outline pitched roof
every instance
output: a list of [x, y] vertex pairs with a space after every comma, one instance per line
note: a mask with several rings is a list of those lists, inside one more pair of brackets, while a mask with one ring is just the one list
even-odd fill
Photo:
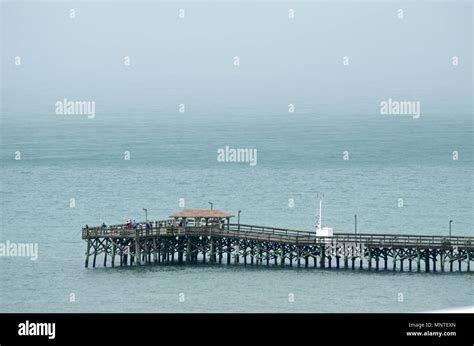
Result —
[[179, 212], [178, 212], [173, 215], [170, 216], [172, 217], [176, 217], [197, 218], [226, 218], [233, 217], [234, 215], [221, 211], [217, 210], [201, 209], [185, 209]]

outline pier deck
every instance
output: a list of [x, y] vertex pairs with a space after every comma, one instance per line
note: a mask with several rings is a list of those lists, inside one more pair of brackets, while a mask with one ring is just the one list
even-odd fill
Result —
[[[117, 266], [175, 263], [214, 263], [268, 265], [326, 268], [364, 269], [427, 272], [463, 271], [470, 272], [474, 254], [474, 237], [451, 237], [422, 235], [337, 233], [330, 237], [316, 237], [314, 232], [242, 224], [192, 225], [178, 228], [171, 220], [153, 221], [147, 228], [145, 223], [139, 224], [136, 229], [127, 229], [127, 225], [112, 225], [105, 229], [98, 227], [82, 229], [82, 238], [87, 241], [87, 248], [85, 266], [89, 267], [89, 257], [93, 258], [92, 266], [96, 267], [97, 255], [103, 254], [103, 265], [107, 266], [108, 257], [112, 267]], [[120, 262], [116, 263], [116, 256]]]

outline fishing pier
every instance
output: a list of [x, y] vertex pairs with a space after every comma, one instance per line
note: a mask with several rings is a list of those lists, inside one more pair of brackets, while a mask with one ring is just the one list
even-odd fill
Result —
[[463, 236], [459, 237], [391, 234], [369, 234], [335, 233], [331, 236], [316, 236], [316, 232], [292, 230], [280, 228], [230, 223], [231, 214], [216, 210], [185, 209], [164, 220], [138, 223], [131, 229], [129, 224], [111, 225], [107, 227], [82, 228], [82, 237], [87, 243], [85, 265], [87, 269], [92, 258], [92, 267], [96, 267], [98, 256], [105, 266], [136, 266], [168, 264], [193, 264], [202, 263], [236, 265], [277, 266], [354, 270], [358, 269], [418, 272], [470, 272], [474, 255], [474, 237]]

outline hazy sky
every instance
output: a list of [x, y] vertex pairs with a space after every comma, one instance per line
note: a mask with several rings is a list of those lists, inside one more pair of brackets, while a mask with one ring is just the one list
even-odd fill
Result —
[[[341, 1], [250, 2], [246, 1], [141, 2], [127, 1], [112, 3], [106, 1], [74, 2], [9, 2], [2, 2], [2, 64], [3, 102], [5, 113], [22, 111], [22, 115], [34, 117], [36, 109], [51, 108], [55, 101], [63, 99], [94, 100], [109, 111], [137, 107], [145, 111], [148, 106], [171, 111], [180, 102], [201, 113], [214, 108], [243, 107], [259, 109], [285, 109], [288, 103], [302, 104], [309, 111], [312, 106], [329, 111], [360, 112], [373, 110], [380, 101], [389, 98], [421, 101], [424, 112], [472, 112], [472, 1], [407, 2]], [[22, 66], [14, 66], [14, 56], [21, 56]], [[452, 66], [452, 56], [459, 56], [459, 66]], [[240, 57], [240, 67], [233, 66], [234, 56]], [[179, 8], [185, 8], [185, 18], [178, 18]], [[131, 66], [124, 66], [124, 56], [130, 56]], [[287, 18], [290, 7], [296, 12], [293, 19]], [[343, 66], [343, 56], [349, 56], [349, 66]], [[404, 9], [404, 19], [398, 18], [398, 9]], [[75, 9], [76, 18], [70, 19], [70, 9]]]

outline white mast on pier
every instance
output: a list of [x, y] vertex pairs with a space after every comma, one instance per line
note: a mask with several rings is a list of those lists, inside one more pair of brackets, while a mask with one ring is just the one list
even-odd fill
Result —
[[317, 193], [317, 198], [319, 198], [319, 214], [317, 215], [316, 226], [316, 236], [319, 237], [332, 237], [333, 235], [333, 229], [331, 228], [326, 227], [322, 228], [322, 200], [324, 196], [325, 195], [321, 193]]
[[318, 192], [317, 197], [318, 199], [319, 197], [319, 213], [316, 218], [316, 228], [317, 230], [321, 230], [322, 222], [322, 199], [324, 196], [324, 194], [319, 194]]

